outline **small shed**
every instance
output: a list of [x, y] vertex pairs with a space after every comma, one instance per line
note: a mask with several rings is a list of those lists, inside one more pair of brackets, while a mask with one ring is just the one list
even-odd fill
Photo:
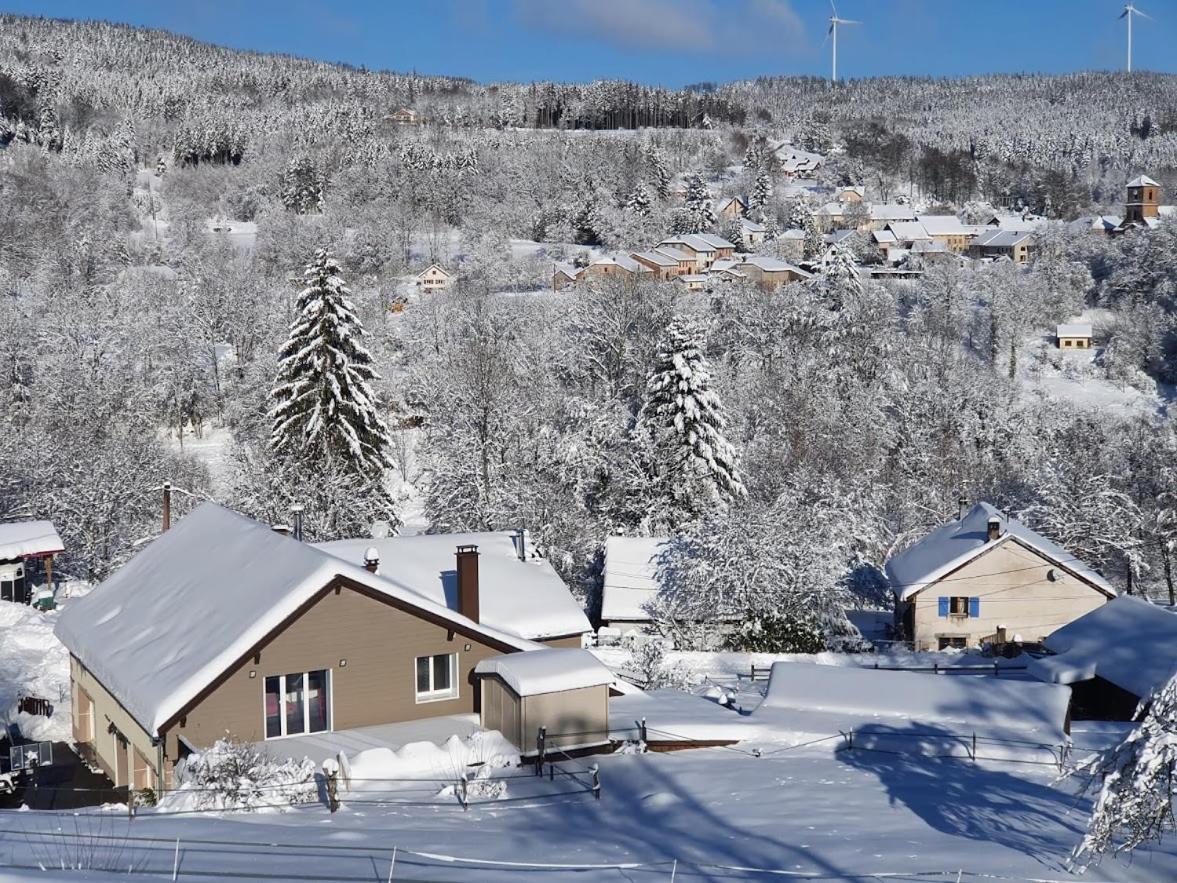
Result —
[[45, 587], [52, 593], [52, 556], [64, 552], [64, 545], [53, 524], [48, 521], [40, 520], [0, 524], [0, 600], [28, 604], [33, 598], [33, 592], [31, 567], [39, 565], [43, 573]]
[[1058, 325], [1056, 329], [1056, 341], [1059, 349], [1091, 349], [1093, 339], [1093, 331], [1091, 323], [1064, 323]]
[[525, 755], [535, 754], [539, 728], [545, 728], [545, 748], [578, 749], [609, 742], [608, 697], [613, 674], [587, 649], [553, 648], [502, 655], [480, 661], [474, 671], [480, 682], [481, 704], [481, 726], [499, 731]]

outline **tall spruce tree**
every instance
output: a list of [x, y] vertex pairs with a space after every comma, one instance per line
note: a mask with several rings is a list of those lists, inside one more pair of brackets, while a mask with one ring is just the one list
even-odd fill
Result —
[[702, 334], [697, 325], [688, 319], [677, 318], [670, 323], [657, 350], [653, 366], [647, 378], [647, 396], [640, 418], [652, 434], [658, 452], [660, 479], [674, 511], [681, 516], [670, 519], [682, 522], [746, 494], [738, 468], [736, 453], [723, 434], [726, 422], [720, 400], [712, 388], [709, 365], [702, 351]]
[[680, 232], [691, 232], [696, 233], [711, 230], [716, 226], [716, 217], [712, 202], [711, 194], [706, 184], [698, 174], [692, 174], [686, 178], [686, 191], [684, 199], [684, 212], [685, 224], [689, 229]]
[[279, 371], [271, 396], [271, 449], [284, 458], [314, 464], [340, 464], [370, 476], [391, 465], [389, 430], [379, 415], [369, 382], [377, 378], [369, 351], [360, 343], [364, 333], [338, 266], [327, 250], [319, 250], [303, 272], [306, 285], [297, 301], [298, 316], [292, 324], [289, 339], [279, 352]]
[[750, 211], [764, 208], [772, 197], [773, 191], [771, 180], [767, 172], [762, 170], [758, 174], [755, 179], [754, 184], [748, 199], [748, 206]]

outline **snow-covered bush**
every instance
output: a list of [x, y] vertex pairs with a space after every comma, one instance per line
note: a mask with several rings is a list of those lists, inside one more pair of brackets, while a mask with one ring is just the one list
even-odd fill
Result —
[[314, 802], [318, 797], [314, 763], [307, 758], [297, 761], [292, 759], [277, 761], [253, 744], [227, 738], [218, 741], [206, 751], [191, 755], [178, 764], [175, 771], [176, 788], [162, 797], [159, 802], [160, 807], [168, 810], [185, 809], [254, 811], [260, 809], [278, 809], [293, 805]]
[[661, 640], [652, 640], [635, 647], [624, 666], [625, 670], [633, 672], [643, 681], [643, 686], [647, 689], [670, 688], [688, 690], [692, 685], [692, 676], [688, 668], [680, 662], [672, 666], [667, 664], [665, 657], [666, 650], [665, 645]]

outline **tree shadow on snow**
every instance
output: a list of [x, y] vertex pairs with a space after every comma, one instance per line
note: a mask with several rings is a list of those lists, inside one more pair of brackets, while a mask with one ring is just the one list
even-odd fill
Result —
[[[1075, 812], [1075, 797], [1065, 792], [1017, 775], [1018, 766], [998, 768], [991, 762], [973, 763], [963, 749], [967, 741], [946, 729], [923, 725], [898, 727], [873, 724], [855, 739], [856, 748], [840, 750], [837, 756], [849, 766], [874, 773], [886, 789], [891, 804], [901, 804], [937, 831], [971, 840], [994, 843], [1029, 856], [1053, 869], [1061, 869], [1075, 844], [1083, 837], [1083, 814]], [[952, 757], [928, 756], [950, 753]]]

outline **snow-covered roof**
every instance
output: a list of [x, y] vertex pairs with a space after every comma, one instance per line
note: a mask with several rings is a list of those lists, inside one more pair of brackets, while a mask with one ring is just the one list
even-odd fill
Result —
[[1161, 186], [1157, 182], [1147, 175], [1141, 175], [1127, 182], [1127, 187], [1143, 187], [1148, 186], [1157, 187]]
[[1001, 214], [994, 214], [991, 218], [988, 226], [995, 226], [1002, 230], [1009, 231], [1024, 232], [1022, 233], [1031, 232], [1035, 229], [1035, 223], [1022, 217], [1017, 215]]
[[792, 228], [782, 232], [777, 238], [795, 240], [804, 240], [807, 234], [805, 230], [796, 228]]
[[1056, 331], [1056, 337], [1084, 337], [1088, 338], [1092, 337], [1093, 329], [1091, 323], [1062, 323], [1057, 326]]
[[872, 237], [880, 244], [892, 244], [897, 242], [897, 237], [893, 232], [887, 229], [882, 230], [877, 230], [872, 232]]
[[438, 264], [433, 263], [417, 274], [417, 279], [423, 278], [432, 271], [436, 270], [441, 274], [447, 277], [451, 275], [450, 273]]
[[482, 624], [525, 639], [536, 640], [583, 633], [592, 629], [586, 616], [550, 563], [545, 558], [530, 556], [526, 562], [519, 559], [514, 535], [507, 532], [483, 532], [346, 539], [319, 544], [313, 547], [358, 567], [363, 564], [367, 549], [374, 547], [381, 561], [377, 576], [393, 580], [435, 603], [455, 611], [457, 604], [455, 553], [458, 545], [477, 545], [479, 554], [479, 615]]
[[591, 262], [593, 266], [612, 265], [617, 266], [632, 273], [645, 272], [649, 269], [628, 255], [620, 254], [606, 255], [601, 257]]
[[581, 269], [570, 264], [557, 262], [554, 267], [554, 274], [560, 274], [573, 281], [577, 279]]
[[871, 204], [870, 209], [870, 218], [875, 221], [910, 221], [915, 219], [915, 214], [911, 207], [906, 205], [881, 203], [883, 204]]
[[856, 233], [856, 230], [848, 229], [838, 229], [830, 232], [823, 237], [824, 241], [828, 244], [836, 244], [841, 242]]
[[973, 244], [979, 247], [1000, 248], [1012, 248], [1033, 235], [1028, 231], [995, 229], [980, 233], [974, 240]]
[[834, 218], [843, 216], [845, 211], [845, 205], [839, 202], [828, 202], [813, 211], [813, 215], [818, 216]]
[[955, 215], [932, 215], [922, 214], [917, 216], [918, 222], [923, 226], [927, 233], [933, 236], [942, 235], [968, 235], [970, 232]]
[[695, 234], [697, 238], [704, 241], [715, 249], [735, 249], [735, 244], [728, 241], [722, 237], [715, 234], [707, 233]]
[[917, 254], [938, 253], [950, 253], [947, 244], [941, 241], [934, 241], [920, 240], [912, 243], [910, 251]]
[[744, 197], [736, 195], [728, 197], [720, 203], [720, 209], [721, 211], [734, 202], [746, 206], [746, 201]]
[[53, 524], [45, 520], [0, 523], [0, 561], [21, 559], [31, 557], [40, 557], [64, 552], [64, 545]]
[[680, 236], [665, 238], [656, 246], [660, 250], [670, 252], [678, 251], [677, 246], [684, 246], [697, 253], [708, 253], [713, 252], [717, 249], [698, 234], [685, 234]]
[[791, 264], [771, 256], [757, 255], [749, 255], [744, 257], [742, 263], [757, 267], [763, 272], [781, 272], [790, 271], [804, 278], [809, 278], [811, 274]]
[[739, 221], [740, 226], [743, 231], [753, 233], [762, 232], [766, 232], [766, 228], [764, 225], [746, 218], [740, 218]]
[[649, 621], [651, 615], [644, 609], [646, 604], [653, 600], [659, 589], [658, 572], [661, 557], [669, 547], [669, 539], [664, 537], [624, 537], [614, 536], [606, 539], [605, 547], [601, 619], [606, 621], [619, 620]]
[[[979, 502], [961, 519], [948, 522], [888, 561], [885, 570], [892, 589], [902, 600], [906, 600], [984, 552], [1012, 540], [1021, 542], [1060, 567], [1110, 595], [1115, 595], [1116, 591], [1102, 576], [1054, 543], [988, 503]], [[994, 540], [988, 540], [988, 523], [993, 517], [1001, 521], [1001, 534]]]
[[1044, 641], [1046, 648], [1056, 655], [1034, 660], [1029, 667], [1029, 673], [1047, 682], [1070, 684], [1097, 676], [1139, 697], [1147, 697], [1177, 674], [1177, 614], [1137, 597], [1121, 596], [1054, 631]]
[[642, 259], [659, 266], [672, 267], [676, 267], [680, 259], [668, 255], [659, 250], [650, 250], [648, 251], [631, 253], [633, 257]]
[[658, 247], [655, 251], [678, 262], [694, 262], [694, 257], [676, 249], [668, 247]]
[[1068, 231], [1072, 233], [1080, 233], [1095, 230], [1107, 232], [1115, 229], [1121, 225], [1123, 219], [1117, 216], [1107, 215], [1094, 216], [1090, 215], [1081, 217], [1067, 224]]
[[888, 227], [894, 234], [898, 241], [911, 242], [922, 240], [930, 240], [931, 236], [921, 223], [915, 222], [889, 222]]
[[1028, 730], [1059, 737], [1063, 734], [1071, 690], [1059, 686], [985, 677], [952, 676], [795, 662], [776, 662], [772, 666], [765, 698], [752, 715], [754, 719], [764, 709], [782, 709], [800, 712], [827, 712], [859, 720], [906, 720], [931, 727], [963, 723], [976, 728], [979, 735], [994, 730]]
[[685, 284], [694, 283], [705, 283], [709, 277], [705, 274], [684, 274], [676, 277], [677, 281]]
[[[392, 578], [377, 576], [216, 504], [204, 503], [178, 522], [87, 595], [72, 602], [60, 615], [55, 631], [59, 639], [149, 733], [154, 734], [215, 679], [337, 577], [344, 577], [493, 643], [524, 651], [540, 647], [511, 633], [474, 622]], [[364, 548], [380, 541], [362, 540]]]
[[611, 671], [590, 652], [582, 649], [552, 648], [525, 653], [503, 655], [482, 660], [475, 666], [475, 673], [482, 675], [496, 675], [502, 678], [518, 696], [529, 696], [611, 684], [614, 680]]

